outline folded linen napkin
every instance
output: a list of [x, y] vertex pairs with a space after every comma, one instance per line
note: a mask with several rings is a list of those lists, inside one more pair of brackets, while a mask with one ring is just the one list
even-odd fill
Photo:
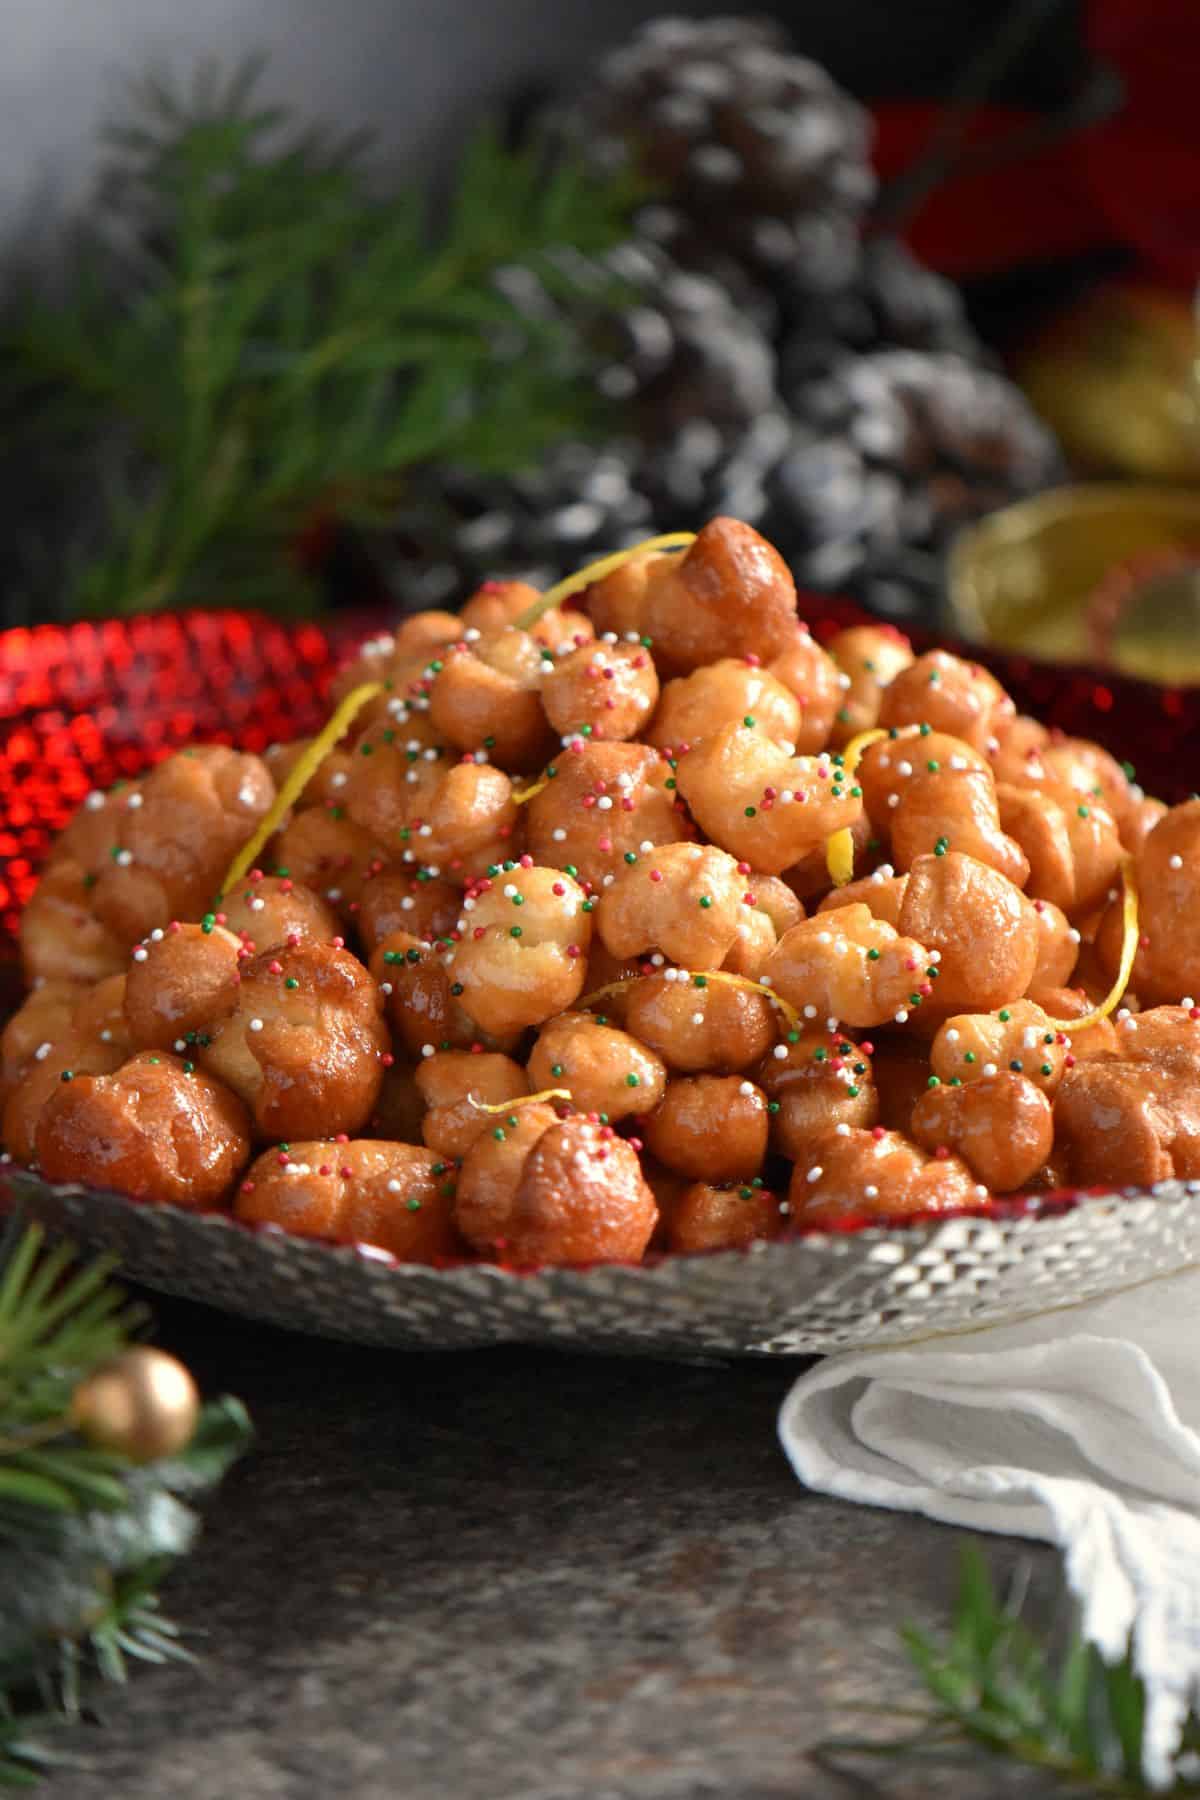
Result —
[[860, 1502], [921, 1513], [971, 1529], [1047, 1539], [1062, 1547], [1067, 1581], [1081, 1604], [1083, 1630], [1108, 1660], [1122, 1656], [1132, 1635], [1134, 1662], [1148, 1689], [1143, 1765], [1149, 1783], [1167, 1786], [1183, 1720], [1200, 1690], [1200, 1268], [1192, 1268], [1106, 1297], [1009, 1324], [927, 1339], [906, 1347], [836, 1354], [801, 1377], [784, 1401], [779, 1424], [782, 1445], [801, 1481], [815, 1489]]

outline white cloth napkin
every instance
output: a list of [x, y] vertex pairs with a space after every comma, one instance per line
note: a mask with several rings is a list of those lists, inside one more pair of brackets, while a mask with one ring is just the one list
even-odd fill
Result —
[[798, 1477], [809, 1487], [858, 1502], [917, 1512], [970, 1529], [1047, 1539], [1062, 1547], [1067, 1581], [1081, 1604], [1083, 1630], [1109, 1661], [1121, 1657], [1132, 1639], [1135, 1666], [1147, 1685], [1144, 1773], [1151, 1784], [1165, 1786], [1189, 1702], [1200, 1695], [1200, 1269], [1189, 1269], [1107, 1297], [1014, 1323], [928, 1339], [912, 1346], [833, 1355], [801, 1378], [784, 1401], [779, 1424], [782, 1445]]

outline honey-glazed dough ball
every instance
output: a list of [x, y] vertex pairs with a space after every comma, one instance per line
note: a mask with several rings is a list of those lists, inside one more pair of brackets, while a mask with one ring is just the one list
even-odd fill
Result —
[[697, 1181], [686, 1186], [672, 1205], [667, 1230], [667, 1243], [671, 1251], [682, 1253], [746, 1248], [753, 1243], [777, 1238], [788, 1224], [786, 1210], [778, 1195], [764, 1186], [747, 1183], [712, 1184]]
[[463, 892], [449, 882], [416, 874], [411, 867], [399, 868], [393, 866], [379, 872], [364, 885], [355, 918], [357, 929], [365, 949], [370, 953], [391, 933], [400, 930], [424, 942], [444, 938], [451, 934], [462, 911]]
[[744, 897], [744, 905], [733, 944], [723, 960], [722, 970], [756, 980], [777, 943], [776, 931], [768, 915], [754, 905], [752, 896]]
[[862, 787], [864, 807], [878, 834], [889, 836], [893, 817], [909, 784], [920, 775], [942, 771], [989, 770], [988, 757], [962, 740], [924, 726], [897, 728], [864, 747], [855, 770], [855, 781]]
[[588, 589], [589, 612], [597, 631], [636, 632], [651, 639], [656, 664], [662, 676], [686, 673], [725, 657], [754, 653], [768, 661], [791, 644], [796, 622], [796, 593], [791, 574], [776, 550], [748, 525], [728, 517], [710, 520], [683, 554], [648, 553], [631, 560]]
[[782, 938], [765, 966], [763, 977], [785, 999], [811, 1019], [831, 1018], [852, 1027], [872, 1027], [897, 1018], [903, 1024], [921, 1000], [912, 997], [928, 986], [929, 953], [912, 934], [900, 935], [860, 903], [821, 913], [793, 928]]
[[22, 965], [27, 983], [56, 981], [91, 982], [125, 969], [129, 948], [95, 916], [91, 902], [96, 880], [72, 857], [57, 855], [49, 862], [20, 918], [19, 937]]
[[1044, 1090], [1022, 1074], [1003, 1071], [991, 1079], [959, 1086], [939, 1085], [928, 1089], [913, 1111], [911, 1133], [916, 1142], [930, 1152], [943, 1147], [955, 1153], [987, 1188], [996, 1193], [1013, 1193], [1023, 1188], [1042, 1168], [1051, 1154], [1054, 1134], [1053, 1110]]
[[559, 869], [518, 865], [483, 883], [463, 921], [462, 940], [447, 961], [464, 1010], [485, 1031], [504, 1033], [538, 1025], [572, 1005], [582, 992], [592, 934], [591, 904], [578, 883]]
[[[1152, 831], [1138, 856], [1136, 868], [1139, 897], [1140, 945], [1134, 965], [1132, 985], [1145, 1004], [1172, 1003], [1183, 995], [1200, 996], [1200, 799], [1172, 808]], [[1113, 902], [1096, 943], [1106, 972], [1115, 977], [1121, 947], [1120, 900]]]
[[1092, 1013], [1093, 999], [1080, 987], [1032, 989], [1028, 998], [1043, 1009], [1051, 1023], [1062, 1022], [1055, 1029], [1063, 1029], [1069, 1042], [1064, 1065], [1069, 1068], [1079, 1061], [1105, 1059], [1116, 1054], [1120, 1045], [1112, 1017], [1101, 1018], [1081, 1028], [1077, 1021]]
[[901, 930], [925, 946], [938, 973], [929, 1013], [994, 1010], [1026, 994], [1037, 964], [1039, 933], [1034, 907], [1009, 879], [973, 858], [951, 851], [942, 856], [919, 857], [912, 866], [901, 910]]
[[805, 910], [802, 902], [782, 878], [739, 865], [739, 872], [745, 875], [747, 886], [746, 903], [769, 919], [776, 939], [805, 917]]
[[2, 1144], [18, 1163], [28, 1164], [35, 1159], [37, 1125], [47, 1103], [60, 1084], [67, 1085], [77, 1076], [111, 1073], [126, 1060], [129, 1051], [117, 1042], [86, 1035], [72, 1026], [59, 1033], [52, 1044], [47, 1039], [44, 1054], [40, 1044], [7, 1095], [2, 1116]]
[[683, 746], [692, 746], [722, 726], [739, 724], [748, 716], [772, 739], [794, 745], [801, 728], [801, 705], [786, 686], [763, 668], [757, 656], [746, 658], [726, 658], [666, 683], [656, 712], [644, 736], [649, 744], [682, 752]]
[[371, 1245], [406, 1263], [434, 1264], [463, 1255], [464, 1247], [453, 1224], [454, 1172], [431, 1150], [403, 1143], [374, 1140], [321, 1140], [298, 1141], [264, 1152], [252, 1165], [236, 1194], [235, 1215], [249, 1224], [271, 1224], [295, 1235]]
[[[304, 807], [319, 805], [330, 807], [340, 804], [350, 771], [350, 757], [346, 749], [334, 749], [325, 753], [298, 796], [295, 804]], [[290, 742], [273, 744], [263, 752], [263, 759], [277, 790], [282, 790], [289, 775], [313, 743], [313, 738], [301, 738]]]
[[648, 1113], [662, 1100], [668, 1072], [662, 1059], [635, 1036], [601, 1022], [589, 1012], [566, 1012], [548, 1021], [540, 1030], [528, 1062], [528, 1078], [535, 1092], [558, 1086], [569, 1090], [576, 1111], [603, 1114], [609, 1123]]
[[290, 941], [329, 942], [339, 931], [339, 916], [331, 905], [311, 888], [292, 877], [265, 876], [261, 870], [253, 870], [219, 900], [217, 922], [252, 950], [265, 951]]
[[48, 980], [26, 996], [21, 1006], [8, 1020], [0, 1034], [0, 1108], [14, 1085], [25, 1075], [44, 1044], [42, 1061], [56, 1043], [70, 1030], [77, 1003], [89, 990], [80, 983], [61, 980]]
[[[829, 839], [817, 844], [805, 855], [783, 872], [782, 878], [800, 901], [810, 908], [815, 907], [830, 890]], [[875, 854], [883, 847], [866, 815], [862, 812], [848, 828], [850, 836], [852, 878], [857, 879], [873, 872]]]
[[857, 1218], [882, 1221], [954, 1211], [979, 1205], [988, 1193], [958, 1156], [930, 1157], [904, 1135], [878, 1127], [850, 1132], [845, 1136], [830, 1134], [813, 1154], [812, 1163], [795, 1165], [788, 1193], [793, 1224], [818, 1228], [836, 1226]]
[[884, 863], [871, 874], [831, 890], [821, 901], [817, 911], [822, 914], [847, 906], [859, 904], [865, 905], [873, 917], [888, 924], [898, 931], [901, 911], [908, 878], [905, 874], [897, 876], [892, 865]]
[[1144, 1187], [1169, 1178], [1193, 1179], [1200, 1175], [1200, 1033], [1189, 1009], [1171, 1007], [1152, 1010], [1135, 1020], [1126, 1019], [1117, 1027], [1118, 1051], [1111, 1058], [1077, 1061], [1065, 1076], [1055, 1102], [1056, 1151], [1062, 1155], [1068, 1181], [1080, 1187], [1133, 1184]]
[[632, 1035], [655, 1051], [677, 1073], [725, 1073], [749, 1069], [766, 1055], [777, 1037], [777, 1013], [767, 996], [751, 988], [710, 980], [708, 976], [669, 969], [634, 983], [626, 996], [625, 1024]]
[[771, 1147], [794, 1161], [804, 1158], [812, 1147], [841, 1126], [853, 1129], [874, 1125], [878, 1114], [878, 1099], [875, 1088], [871, 1057], [861, 1052], [855, 1041], [821, 1027], [800, 1033], [796, 1042], [782, 1041], [764, 1059], [755, 1078], [768, 1098]]
[[71, 1081], [60, 1081], [43, 1106], [36, 1130], [36, 1152], [42, 1171], [49, 1180], [81, 1182], [196, 1211], [223, 1204], [250, 1155], [250, 1125], [244, 1106], [232, 1092], [192, 1064], [169, 1054], [145, 1051], [108, 1073], [76, 1073]]
[[909, 640], [894, 627], [885, 625], [850, 627], [836, 634], [826, 647], [842, 678], [840, 701], [834, 719], [830, 741], [835, 745], [842, 745], [858, 734], [878, 726], [883, 693], [895, 676], [913, 662], [914, 654]]
[[1046, 787], [1050, 781], [1042, 756], [1050, 737], [1049, 730], [1037, 720], [1023, 714], [1015, 714], [998, 721], [993, 737], [984, 745], [997, 784], [1021, 786]]
[[[356, 687], [368, 682], [379, 681], [390, 695], [403, 695], [408, 684], [440, 649], [461, 637], [463, 622], [453, 612], [437, 610], [427, 610], [410, 615], [399, 622], [394, 631], [381, 633], [363, 643], [354, 657], [337, 672], [331, 690], [331, 700], [334, 706]], [[382, 711], [377, 701], [372, 705]]]
[[719, 969], [736, 943], [744, 915], [753, 911], [746, 901], [745, 879], [732, 856], [710, 845], [678, 844], [658, 847], [624, 868], [601, 898], [596, 913], [597, 930], [610, 953], [621, 960], [657, 950], [685, 969]]
[[798, 620], [793, 638], [769, 663], [769, 672], [789, 690], [800, 706], [800, 722], [792, 737], [798, 754], [813, 754], [825, 748], [830, 742], [836, 715], [843, 703], [841, 673], [830, 655], [818, 645], [805, 621]]
[[934, 730], [962, 740], [979, 751], [985, 751], [1002, 721], [1015, 715], [1014, 703], [997, 681], [978, 664], [969, 663], [945, 651], [936, 650], [924, 654], [894, 675], [880, 703], [879, 724], [886, 728], [928, 723]]
[[264, 869], [269, 867], [279, 881], [290, 880], [310, 890], [336, 911], [340, 920], [349, 922], [367, 879], [385, 865], [388, 852], [365, 830], [345, 815], [339, 817], [323, 806], [298, 809], [274, 840], [272, 857], [264, 859]]
[[[455, 761], [437, 746], [422, 746], [375, 726], [356, 743], [353, 772], [346, 802], [351, 819], [375, 840], [392, 846], [391, 859], [407, 864], [420, 863], [430, 875], [463, 884], [491, 862], [509, 853], [518, 821], [511, 780], [502, 770], [470, 756]], [[353, 898], [361, 904], [361, 886]]]
[[1125, 849], [1135, 854], [1139, 852], [1150, 834], [1169, 810], [1163, 801], [1143, 796], [1130, 806], [1123, 818], [1119, 820], [1121, 840]]
[[854, 825], [862, 815], [861, 789], [835, 764], [823, 758], [795, 757], [763, 732], [740, 722], [720, 728], [680, 759], [677, 774], [679, 790], [706, 836], [739, 859], [768, 874], [781, 874], [814, 849], [821, 849], [834, 832]]
[[767, 1151], [769, 1119], [766, 1096], [754, 1082], [741, 1076], [702, 1075], [673, 1077], [659, 1106], [643, 1122], [641, 1128], [649, 1152], [662, 1164], [696, 1181], [706, 1179], [716, 1182], [750, 1179], [760, 1173]]
[[1051, 901], [1074, 919], [1099, 905], [1120, 869], [1123, 849], [1116, 821], [1107, 808], [1097, 801], [1064, 802], [1063, 790], [1023, 789], [1008, 786], [998, 789], [1001, 825], [1019, 843], [1028, 858], [1030, 870], [1027, 886], [1030, 897]]
[[624, 858], [650, 847], [676, 843], [694, 836], [681, 800], [677, 805], [676, 775], [669, 761], [645, 744], [587, 743], [582, 748], [565, 751], [549, 766], [555, 772], [521, 809], [525, 816], [528, 849], [536, 861], [572, 870], [581, 882], [600, 889], [607, 875], [616, 875], [624, 866]]
[[383, 1016], [383, 995], [365, 967], [344, 948], [303, 944], [260, 954], [243, 962], [232, 1012], [206, 1027], [212, 1042], [196, 1046], [198, 1060], [246, 1102], [259, 1139], [297, 1138], [317, 1120], [331, 1133], [357, 1131], [368, 1121], [378, 1096], [390, 1042]]
[[171, 756], [143, 778], [137, 791], [141, 805], [127, 805], [113, 822], [112, 841], [102, 861], [90, 871], [96, 877], [90, 893], [90, 910], [113, 935], [128, 946], [175, 918], [196, 918], [208, 909], [221, 886], [228, 865], [268, 811], [275, 796], [274, 785], [262, 759], [211, 744]]
[[1031, 992], [1047, 988], [1059, 988], [1068, 985], [1078, 960], [1080, 939], [1079, 934], [1059, 907], [1044, 899], [1033, 899], [1032, 904], [1037, 918], [1039, 937], [1038, 959], [1030, 985]]
[[944, 854], [951, 848], [995, 869], [1020, 888], [1029, 877], [1029, 862], [1020, 844], [1002, 830], [995, 787], [989, 770], [974, 768], [955, 769], [937, 767], [920, 772], [904, 787], [891, 821], [892, 856], [898, 869], [909, 869], [919, 856]]
[[181, 1055], [210, 1025], [226, 1016], [236, 1004], [242, 946], [234, 935], [212, 921], [211, 915], [204, 925], [175, 922], [164, 931], [153, 934], [133, 955], [125, 985], [123, 1010], [128, 1039], [137, 1050], [177, 1049]]
[[415, 1072], [415, 1084], [427, 1108], [422, 1124], [424, 1144], [444, 1158], [462, 1159], [481, 1132], [492, 1129], [500, 1120], [482, 1108], [526, 1096], [530, 1089], [525, 1072], [517, 1062], [501, 1054], [450, 1050], [422, 1059]]
[[540, 699], [543, 671], [554, 666], [530, 633], [510, 627], [469, 644], [462, 642], [430, 665], [433, 675], [428, 713], [441, 741], [461, 752], [484, 750], [497, 767], [507, 770], [528, 772], [541, 767], [556, 745]]
[[611, 642], [590, 641], [562, 658], [546, 660], [539, 693], [545, 714], [554, 732], [571, 738], [587, 727], [592, 741], [627, 740], [638, 736], [658, 705], [660, 686], [651, 653], [639, 643]]
[[1072, 1046], [1041, 1006], [1030, 1000], [1018, 1000], [994, 1013], [953, 1014], [939, 1029], [930, 1048], [931, 1070], [945, 1084], [955, 1080], [964, 1085], [991, 1080], [1001, 1073], [1019, 1073], [1052, 1097], [1060, 1084]]
[[520, 1037], [520, 1030], [492, 1034], [483, 1030], [460, 1004], [459, 985], [449, 966], [450, 952], [443, 943], [435, 945], [399, 930], [382, 939], [371, 955], [369, 967], [384, 997], [389, 1021], [397, 1039], [397, 1048], [413, 1056], [427, 1057], [438, 1051], [451, 1049], [512, 1050]]
[[1076, 802], [1099, 802], [1122, 827], [1127, 819], [1136, 813], [1138, 802], [1131, 782], [1122, 766], [1101, 746], [1087, 739], [1061, 736], [1052, 732], [1041, 756], [1051, 779], [1049, 784], [1062, 786]]
[[[543, 597], [538, 590], [525, 582], [493, 579], [484, 582], [462, 608], [460, 637], [470, 645], [480, 637], [492, 635], [517, 624]], [[593, 639], [594, 631], [589, 617], [569, 605], [546, 610], [528, 629], [540, 648], [548, 648], [557, 654], [578, 648]]]
[[560, 1120], [548, 1105], [527, 1105], [478, 1138], [467, 1153], [459, 1174], [456, 1213], [458, 1228], [477, 1252], [524, 1266], [584, 1265], [605, 1260], [639, 1262], [649, 1244], [658, 1216], [653, 1194], [643, 1177], [636, 1152], [611, 1129], [577, 1114]]

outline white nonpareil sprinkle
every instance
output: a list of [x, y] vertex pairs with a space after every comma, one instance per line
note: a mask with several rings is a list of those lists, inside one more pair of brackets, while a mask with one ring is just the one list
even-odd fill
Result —
[[106, 1027], [100, 1030], [99, 1036], [101, 1041], [106, 1042], [112, 1041], [112, 1030]]
[[618, 634], [612, 631], [601, 634], [600, 642], [611, 645], [618, 644]]
[[849, 949], [849, 945], [845, 939], [841, 938], [836, 941], [833, 946], [834, 954], [842, 956], [846, 955]]
[[464, 642], [473, 643], [479, 640], [481, 634], [478, 628], [471, 627], [464, 630], [463, 635]]
[[435, 1045], [428, 1043], [421, 1046], [421, 1054], [423, 1058], [427, 1058], [432, 1057], [435, 1053]]
[[997, 1065], [991, 1061], [983, 1065], [982, 1074], [985, 1078], [994, 1077], [997, 1073]]
[[512, 883], [507, 883], [502, 890], [504, 897], [511, 898], [515, 896], [518, 892], [516, 885]]
[[419, 780], [419, 772], [415, 769], [408, 769], [405, 774], [405, 783], [411, 785], [415, 785]]
[[629, 644], [636, 644], [640, 643], [640, 635], [635, 631], [630, 630], [624, 633], [624, 641]]
[[94, 811], [102, 810], [106, 803], [106, 796], [98, 790], [94, 790], [87, 795], [84, 804], [87, 810]]
[[835, 1017], [829, 1017], [826, 1021], [826, 1026], [829, 1031], [836, 1033], [841, 1022]]
[[334, 887], [326, 890], [326, 898], [335, 903], [341, 899], [342, 895], [340, 888]]
[[787, 1045], [781, 1044], [777, 1044], [774, 1048], [772, 1053], [775, 1060], [786, 1060], [788, 1053]]
[[643, 840], [639, 845], [639, 854], [648, 854], [654, 847], [653, 843], [649, 840]]
[[898, 765], [898, 773], [905, 778], [911, 777], [913, 773], [913, 765], [908, 760], [903, 760]]
[[841, 1136], [849, 1136], [851, 1129], [850, 1125], [843, 1121], [838, 1123], [835, 1129], [835, 1134]]
[[795, 756], [796, 747], [794, 742], [785, 740], [779, 740], [778, 745], [785, 757], [791, 758]]
[[949, 759], [948, 765], [951, 770], [959, 771], [964, 770], [968, 767], [967, 760], [959, 754], [954, 754]]
[[1070, 942], [1077, 945], [1081, 942], [1081, 934], [1079, 930], [1075, 928], [1070, 928], [1067, 934]]
[[45, 1041], [34, 1051], [34, 1060], [41, 1061], [45, 1059], [53, 1047], [51, 1041]]
[[748, 1097], [753, 1095], [755, 1091], [754, 1085], [747, 1080], [743, 1080], [739, 1085], [739, 1093], [741, 1096]]
[[184, 1039], [178, 1039], [174, 1041], [172, 1048], [175, 1052], [181, 1054], [186, 1050], [186, 1043]]
[[817, 934], [817, 942], [821, 945], [829, 945], [832, 941], [832, 936], [830, 932], [826, 931], [822, 931]]
[[903, 1024], [908, 1021], [909, 1015], [907, 1009], [901, 1009], [894, 1015], [895, 1023]]
[[380, 992], [385, 996], [390, 996], [393, 991], [393, 985], [389, 982], [384, 982], [380, 984]]
[[938, 949], [933, 949], [928, 952], [929, 962], [936, 965], [942, 961], [942, 952]]
[[346, 785], [349, 777], [346, 771], [336, 771], [329, 776], [329, 785], [336, 790]]
[[567, 834], [565, 828], [557, 827], [552, 830], [552, 839], [556, 842], [561, 842], [565, 841]]
[[440, 752], [436, 747], [427, 747], [422, 754], [425, 761], [432, 762], [438, 759]]
[[768, 975], [764, 974], [759, 976], [759, 982], [760, 986], [769, 988], [773, 986], [773, 978]]
[[960, 1039], [960, 1033], [957, 1028], [949, 1027], [945, 1033], [945, 1041], [952, 1044], [957, 1043]]
[[133, 857], [132, 852], [127, 849], [122, 849], [117, 854], [114, 860], [118, 866], [125, 867], [130, 866], [133, 861]]
[[598, 798], [596, 804], [597, 810], [604, 811], [612, 810], [613, 804], [612, 796], [604, 795]]
[[864, 1187], [864, 1197], [868, 1199], [873, 1200], [878, 1197], [879, 1190], [877, 1186], [871, 1184]]
[[162, 928], [155, 928], [149, 935], [149, 942], [157, 943], [162, 941], [164, 934]]
[[654, 952], [650, 958], [651, 965], [657, 968], [662, 968], [665, 959], [661, 952]]
[[780, 795], [781, 804], [790, 804], [794, 802], [795, 798], [795, 794], [793, 790], [789, 789], [783, 789]]
[[132, 953], [132, 958], [139, 963], [148, 960], [148, 952], [143, 946], [137, 946]]
[[837, 684], [843, 691], [849, 689], [851, 685], [851, 679], [849, 675], [844, 673], [839, 673], [837, 679]]
[[986, 1186], [979, 1184], [974, 1187], [974, 1193], [977, 1198], [983, 1200], [989, 1198], [989, 1191]]
[[813, 1165], [807, 1172], [806, 1180], [810, 1183], [814, 1183], [820, 1179], [823, 1173], [823, 1167], [820, 1165]]
[[890, 809], [898, 808], [900, 801], [900, 797], [898, 793], [893, 793], [888, 795], [887, 800], [887, 804]]
[[1173, 870], [1180, 870], [1183, 866], [1183, 861], [1182, 856], [1178, 854], [1174, 854], [1169, 859], [1169, 867]]
[[705, 1015], [702, 1011], [696, 1011], [691, 1016], [692, 1025], [699, 1026], [703, 1024]]
[[266, 901], [258, 896], [250, 898], [248, 905], [250, 911], [257, 913], [266, 909]]
[[1122, 1007], [1117, 1012], [1116, 1017], [1119, 1024], [1125, 1023], [1131, 1017], [1130, 1009], [1126, 1007]]
[[603, 877], [602, 884], [604, 888], [610, 887], [613, 883], [615, 879], [614, 874], [608, 873]]
[[1034, 1049], [1039, 1043], [1043, 1035], [1039, 1028], [1030, 1026], [1025, 1029], [1022, 1036], [1022, 1047], [1026, 1049]]
[[395, 1178], [390, 1178], [386, 1184], [386, 1188], [389, 1193], [401, 1193], [403, 1185], [399, 1179]]
[[[139, 792], [135, 792], [128, 797], [126, 805], [129, 810], [138, 810], [144, 805], [144, 796]], [[251, 794], [250, 799], [247, 803], [252, 803], [253, 799], [253, 794]]]
[[806, 1004], [802, 1010], [805, 1018], [811, 1019], [817, 1017], [817, 1009], [815, 1005], [811, 1004]]
[[[402, 898], [400, 905], [402, 911], [410, 911], [415, 909], [415, 899], [411, 896], [406, 896]], [[464, 906], [469, 908], [475, 902], [468, 900], [464, 902]]]
[[1189, 1011], [1194, 1009], [1195, 1002], [1192, 996], [1186, 996], [1181, 999], [1180, 1004], [1182, 1008]]
[[253, 1032], [258, 1032], [262, 1030], [264, 1026], [264, 1020], [260, 1017], [254, 1017], [249, 1020], [248, 1025], [248, 1029]]

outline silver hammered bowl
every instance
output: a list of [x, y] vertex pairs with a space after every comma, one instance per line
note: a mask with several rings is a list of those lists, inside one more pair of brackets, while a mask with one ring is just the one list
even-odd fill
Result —
[[1154, 1189], [1037, 1203], [908, 1227], [801, 1236], [734, 1252], [666, 1257], [639, 1267], [612, 1265], [521, 1274], [482, 1264], [443, 1269], [403, 1264], [367, 1246], [337, 1247], [268, 1229], [252, 1230], [220, 1214], [199, 1214], [67, 1184], [51, 1185], [28, 1171], [11, 1168], [0, 1173], [0, 1191], [32, 1218], [81, 1245], [117, 1252], [125, 1275], [152, 1288], [306, 1333], [368, 1344], [427, 1350], [521, 1343], [579, 1351], [676, 1356], [800, 1355], [902, 1343], [933, 1334], [1001, 1322], [1076, 1303], [1200, 1262], [1200, 1182], [1163, 1182]]

